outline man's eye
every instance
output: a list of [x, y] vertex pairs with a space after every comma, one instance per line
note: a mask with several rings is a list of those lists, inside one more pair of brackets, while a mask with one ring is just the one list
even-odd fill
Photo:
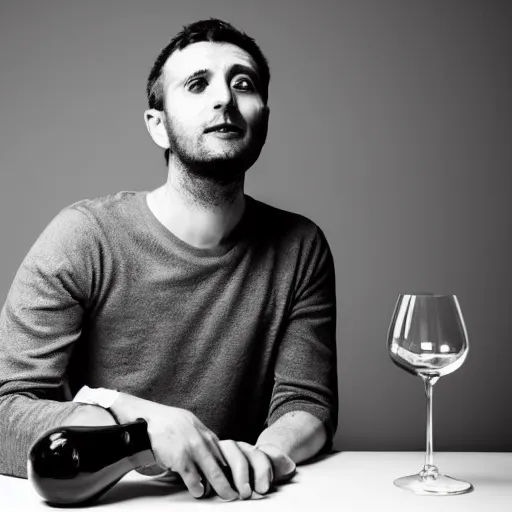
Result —
[[251, 80], [250, 80], [246, 78], [240, 78], [235, 81], [234, 86], [235, 89], [243, 91], [255, 91], [255, 88]]
[[206, 87], [208, 84], [207, 80], [203, 78], [199, 78], [193, 80], [187, 84], [187, 90], [194, 93], [199, 93], [203, 91]]

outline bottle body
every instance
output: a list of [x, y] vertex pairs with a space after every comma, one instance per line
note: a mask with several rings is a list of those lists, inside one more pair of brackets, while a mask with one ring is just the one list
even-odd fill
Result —
[[39, 495], [51, 504], [76, 504], [95, 499], [108, 490], [128, 472], [138, 467], [154, 463], [155, 461], [147, 431], [147, 423], [141, 418], [130, 424], [98, 427], [89, 427], [72, 426], [53, 429], [35, 442], [30, 451], [27, 465], [28, 477]]

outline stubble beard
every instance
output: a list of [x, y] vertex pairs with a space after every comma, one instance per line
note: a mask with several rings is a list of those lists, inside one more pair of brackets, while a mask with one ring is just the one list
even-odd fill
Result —
[[232, 155], [217, 157], [210, 155], [204, 147], [194, 147], [192, 142], [181, 135], [175, 127], [171, 116], [166, 115], [165, 125], [170, 143], [169, 158], [173, 160], [174, 166], [178, 171], [177, 184], [184, 193], [191, 204], [205, 208], [233, 203], [243, 189], [246, 171], [256, 162], [266, 139], [267, 130], [266, 123], [263, 122], [258, 126], [250, 145], [242, 150], [234, 151]]

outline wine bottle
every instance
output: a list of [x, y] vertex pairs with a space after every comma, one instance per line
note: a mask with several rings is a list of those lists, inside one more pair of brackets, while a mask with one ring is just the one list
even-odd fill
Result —
[[58, 505], [74, 505], [95, 500], [117, 483], [128, 472], [139, 467], [155, 463], [147, 430], [146, 420], [139, 419], [134, 422], [121, 425], [94, 427], [95, 426], [66, 426], [53, 429], [47, 432], [31, 446], [27, 463], [28, 477], [38, 494], [48, 503]]

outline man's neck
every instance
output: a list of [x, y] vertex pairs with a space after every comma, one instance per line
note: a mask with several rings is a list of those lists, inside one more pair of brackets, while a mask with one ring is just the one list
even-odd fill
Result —
[[196, 248], [214, 248], [229, 236], [242, 217], [245, 207], [245, 199], [243, 191], [243, 184], [238, 186], [228, 195], [224, 195], [224, 200], [218, 200], [223, 197], [221, 191], [217, 194], [217, 200], [210, 202], [201, 201], [194, 197], [190, 181], [185, 187], [183, 176], [175, 172], [170, 167], [168, 180], [164, 185], [149, 193], [147, 197], [148, 206], [157, 219], [172, 233], [183, 241]]

